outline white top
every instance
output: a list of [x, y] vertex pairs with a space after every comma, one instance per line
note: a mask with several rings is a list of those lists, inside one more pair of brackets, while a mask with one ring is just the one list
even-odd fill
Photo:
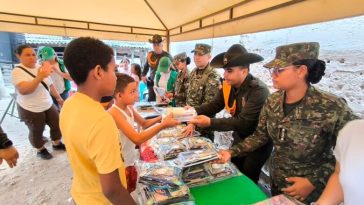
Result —
[[[64, 78], [55, 72], [53, 72], [50, 77], [51, 77], [52, 80], [55, 87], [59, 94], [62, 94], [65, 90], [65, 85]], [[56, 66], [60, 67], [59, 66], [58, 62], [57, 61], [55, 66]]]
[[[119, 128], [120, 133], [120, 137], [122, 149], [122, 153], [124, 160], [125, 167], [129, 166], [133, 166], [135, 162], [138, 158], [138, 153], [136, 148], [135, 150], [135, 145]], [[123, 110], [116, 105], [114, 104], [113, 103], [112, 107], [116, 108], [127, 120], [130, 125], [130, 126], [134, 127], [134, 119], [133, 112], [128, 106], [127, 108], [131, 114], [131, 116], [130, 116]]]
[[[38, 113], [47, 110], [52, 106], [53, 102], [50, 94], [40, 82], [38, 86], [34, 92], [29, 94], [25, 95], [20, 94], [18, 90], [16, 90], [17, 95], [16, 102], [23, 108], [29, 111]], [[27, 81], [31, 81], [35, 78], [19, 68], [15, 67], [11, 73], [12, 82], [14, 86], [15, 86], [21, 82]], [[21, 66], [36, 76], [40, 67], [38, 64], [35, 69], [29, 68], [21, 64], [18, 65]], [[47, 84], [48, 88], [52, 84], [52, 80], [48, 77], [42, 80]]]
[[124, 67], [118, 67], [118, 69], [117, 69], [119, 73], [123, 73], [129, 75], [131, 75], [131, 69], [130, 68], [126, 70], [125, 69]]
[[344, 205], [354, 205], [363, 204], [363, 189], [362, 185], [364, 184], [364, 162], [363, 158], [364, 152], [363, 148], [364, 146], [364, 120], [356, 120], [348, 123], [340, 132], [337, 140], [337, 144], [334, 151], [335, 156], [337, 160], [340, 164], [340, 176], [339, 174], [340, 181], [344, 194]]

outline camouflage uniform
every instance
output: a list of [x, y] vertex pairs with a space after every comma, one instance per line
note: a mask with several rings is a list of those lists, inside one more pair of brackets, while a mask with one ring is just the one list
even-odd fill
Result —
[[[186, 101], [188, 85], [189, 72], [187, 67], [186, 67], [184, 71], [179, 71], [177, 78], [174, 96], [176, 102], [176, 106], [181, 107], [185, 106], [186, 105]], [[187, 66], [187, 58], [188, 58], [185, 52], [183, 52], [174, 56], [174, 64], [177, 66], [178, 63], [184, 62], [186, 65]]]
[[[346, 123], [357, 118], [346, 104], [343, 99], [326, 92], [317, 89], [310, 85], [305, 95], [299, 104], [290, 112], [285, 116], [283, 107], [285, 100], [285, 91], [278, 91], [271, 95], [267, 100], [261, 112], [258, 125], [256, 131], [242, 142], [232, 147], [232, 156], [245, 155], [264, 145], [271, 139], [273, 142], [274, 150], [271, 157], [270, 170], [270, 174], [272, 181], [272, 194], [278, 194], [281, 189], [291, 185], [284, 179], [288, 177], [303, 177], [308, 179], [315, 187], [314, 191], [306, 198], [305, 203], [316, 201], [322, 192], [331, 174], [333, 173], [335, 165], [335, 158], [332, 150], [335, 145], [339, 130], [343, 128]], [[317, 58], [318, 54], [318, 43], [309, 43], [307, 44], [294, 44], [277, 48], [277, 54], [276, 59], [264, 66], [271, 68], [280, 68], [300, 59], [308, 59]]]
[[[204, 69], [200, 69], [196, 67], [191, 73], [188, 81], [189, 85], [187, 92], [187, 97], [186, 101], [187, 105], [194, 107], [199, 106], [205, 103], [211, 102], [214, 98], [219, 89], [219, 76], [215, 70], [208, 64]], [[211, 52], [211, 47], [205, 44], [196, 44], [195, 50], [192, 52], [198, 52], [203, 54], [207, 54]]]
[[189, 73], [187, 69], [184, 71], [180, 71], [177, 77], [175, 92], [174, 99], [175, 97], [177, 107], [182, 107], [186, 105], [187, 92], [188, 88], [188, 83]]

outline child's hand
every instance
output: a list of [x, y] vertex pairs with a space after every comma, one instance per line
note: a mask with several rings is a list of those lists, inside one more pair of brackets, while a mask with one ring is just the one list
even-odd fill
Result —
[[174, 127], [175, 126], [181, 123], [175, 119], [174, 119], [172, 114], [169, 115], [163, 119], [162, 120], [162, 124], [164, 128]]

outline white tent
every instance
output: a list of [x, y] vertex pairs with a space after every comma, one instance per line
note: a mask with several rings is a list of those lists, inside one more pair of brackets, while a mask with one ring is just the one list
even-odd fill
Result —
[[0, 0], [0, 31], [70, 36], [92, 36], [104, 39], [135, 41], [146, 41], [154, 34], [159, 34], [167, 38], [167, 46], [172, 42], [224, 36], [256, 32], [319, 22], [348, 17], [364, 15], [364, 0], [91, 0], [64, 0], [60, 1], [38, 0]]

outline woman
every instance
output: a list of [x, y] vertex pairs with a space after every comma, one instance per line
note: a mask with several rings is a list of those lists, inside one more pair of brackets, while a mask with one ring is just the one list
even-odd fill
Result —
[[25, 122], [29, 130], [29, 140], [33, 147], [38, 150], [37, 155], [38, 156], [43, 159], [50, 159], [53, 157], [44, 146], [45, 142], [43, 139], [43, 133], [46, 123], [50, 128], [50, 138], [52, 139], [53, 149], [56, 150], [65, 150], [65, 146], [61, 141], [61, 133], [59, 127], [59, 115], [57, 110], [52, 101], [51, 94], [61, 106], [63, 104], [63, 100], [56, 90], [49, 77], [53, 71], [49, 62], [43, 62], [42, 66], [36, 65], [37, 59], [35, 52], [29, 45], [21, 45], [16, 50], [16, 54], [20, 61], [20, 64], [13, 69], [11, 74], [12, 78], [12, 82], [16, 89], [17, 96], [16, 99], [18, 111], [21, 120]]
[[154, 88], [157, 98], [157, 103], [168, 103], [173, 106], [175, 106], [175, 101], [173, 98], [174, 93], [175, 89], [175, 85], [177, 77], [177, 72], [171, 69], [172, 65], [172, 63], [169, 57], [162, 57], [159, 62], [154, 82], [155, 82], [155, 88]]
[[174, 62], [179, 71], [176, 82], [176, 87], [175, 91], [174, 96], [173, 96], [176, 101], [176, 106], [181, 107], [186, 106], [186, 101], [188, 85], [188, 80], [189, 72], [187, 67], [190, 63], [191, 59], [187, 56], [185, 52], [175, 55], [174, 58]]
[[[68, 73], [64, 65], [63, 61], [59, 60], [53, 48], [45, 46], [45, 47], [40, 48], [38, 52], [38, 55], [42, 62], [47, 61], [52, 65], [53, 72], [52, 72], [51, 76], [50, 76], [57, 91], [59, 93], [63, 100], [66, 100], [69, 96], [69, 92], [71, 88], [71, 84], [70, 82], [72, 79]], [[54, 97], [52, 97], [53, 101], [56, 106], [58, 110], [60, 110], [60, 106]]]
[[130, 60], [127, 58], [126, 58], [120, 62], [118, 71], [119, 73], [123, 73], [129, 75], [131, 75], [131, 71], [129, 66], [130, 64]]
[[135, 100], [138, 102], [143, 100], [143, 94], [146, 87], [145, 83], [142, 80], [141, 82], [142, 76], [142, 72], [141, 67], [140, 65], [136, 63], [132, 63], [131, 66], [131, 75], [137, 83], [138, 93], [138, 98]]
[[299, 43], [277, 47], [276, 52], [276, 58], [264, 66], [270, 70], [274, 88], [280, 90], [269, 96], [262, 109], [256, 131], [243, 141], [229, 150], [220, 152], [220, 162], [226, 162], [233, 156], [241, 156], [258, 148], [268, 142], [269, 138], [273, 139], [274, 150], [271, 156], [270, 173], [272, 183], [271, 190], [273, 195], [284, 193], [306, 203], [315, 201], [320, 195], [334, 169], [335, 161], [332, 149], [335, 144], [338, 132], [347, 122], [357, 118], [342, 99], [316, 88], [311, 85], [319, 82], [324, 74], [325, 68], [325, 62], [318, 59], [319, 43]]

